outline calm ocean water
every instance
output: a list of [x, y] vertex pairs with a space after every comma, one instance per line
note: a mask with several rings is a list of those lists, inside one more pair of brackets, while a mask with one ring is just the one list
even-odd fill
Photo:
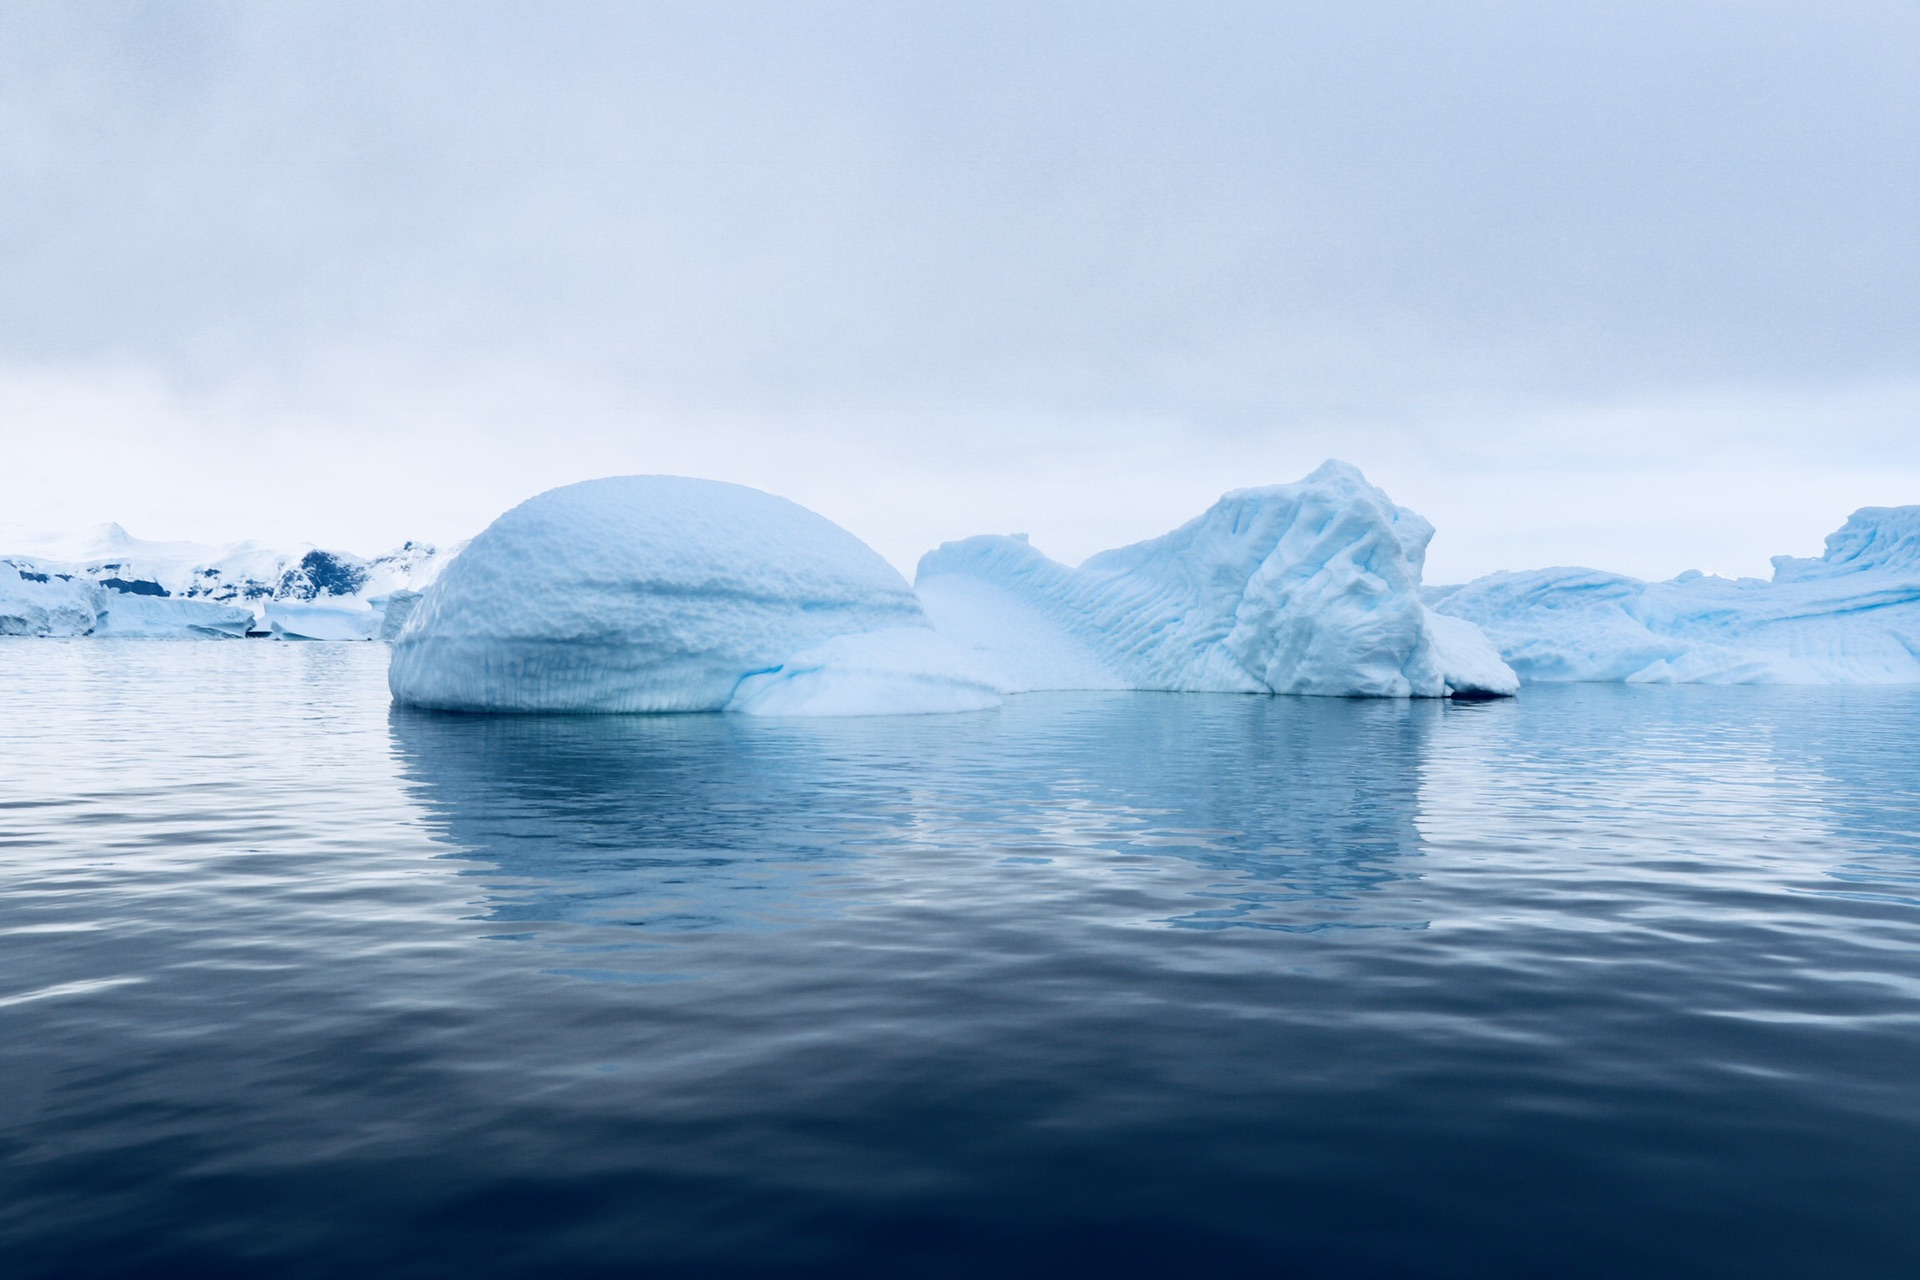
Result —
[[458, 718], [390, 711], [380, 646], [0, 641], [0, 1270], [8, 1275], [1179, 1274], [1224, 1267], [1309, 1276], [1912, 1276], [1920, 1273], [1920, 690], [1532, 688], [1513, 703], [1448, 704], [1154, 695], [1031, 696], [979, 716], [762, 723], [733, 718]]

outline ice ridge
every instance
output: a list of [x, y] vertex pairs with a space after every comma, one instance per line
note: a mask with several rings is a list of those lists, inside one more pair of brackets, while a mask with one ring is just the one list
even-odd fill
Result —
[[1302, 482], [1230, 492], [1204, 514], [1162, 537], [1096, 555], [1075, 569], [1051, 560], [1021, 538], [984, 536], [946, 544], [921, 559], [915, 587], [936, 627], [980, 658], [1005, 692], [1090, 688], [1394, 697], [1511, 695], [1518, 680], [1474, 627], [1435, 618], [1420, 598], [1420, 577], [1432, 525], [1391, 500], [1352, 465], [1330, 460]]

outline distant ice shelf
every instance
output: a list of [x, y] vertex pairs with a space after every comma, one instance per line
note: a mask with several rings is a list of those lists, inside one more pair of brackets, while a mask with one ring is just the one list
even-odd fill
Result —
[[1827, 540], [1824, 554], [1816, 558], [1775, 557], [1772, 579], [1728, 579], [1692, 572], [1658, 583], [1583, 567], [1495, 573], [1460, 586], [1430, 589], [1428, 599], [1440, 613], [1472, 622], [1487, 633], [1508, 663], [1527, 681], [1738, 684], [1863, 684], [1920, 683], [1920, 506], [1860, 509]]
[[308, 546], [283, 551], [248, 542], [224, 548], [134, 538], [117, 524], [107, 524], [74, 538], [60, 538], [0, 525], [0, 635], [55, 637], [232, 638], [263, 632], [280, 639], [375, 639], [391, 632], [421, 589], [431, 582], [452, 553], [414, 541], [373, 560]]

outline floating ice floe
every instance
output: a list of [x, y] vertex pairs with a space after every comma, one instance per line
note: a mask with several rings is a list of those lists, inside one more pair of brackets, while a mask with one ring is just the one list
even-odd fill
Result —
[[1003, 692], [1055, 689], [1123, 689], [1394, 697], [1497, 696], [1515, 693], [1518, 679], [1474, 626], [1433, 614], [1420, 597], [1420, 576], [1432, 525], [1391, 501], [1353, 466], [1331, 460], [1300, 483], [1230, 492], [1199, 518], [1161, 537], [1094, 556], [1076, 569], [1050, 560], [1020, 537], [984, 536], [946, 544], [921, 559], [915, 583], [934, 627], [976, 656]]
[[966, 653], [931, 630], [911, 587], [878, 554], [836, 524], [785, 499], [733, 484], [668, 475], [599, 479], [551, 490], [509, 511], [476, 537], [420, 599], [394, 642], [388, 682], [397, 702], [429, 709], [494, 712], [736, 712], [829, 715], [964, 711], [996, 706], [999, 694]]
[[1524, 680], [1668, 683], [1868, 684], [1920, 682], [1920, 506], [1861, 509], [1829, 538], [1820, 558], [1775, 557], [1772, 579], [1728, 579], [1691, 572], [1661, 583], [1581, 567], [1495, 573], [1458, 587], [1432, 589], [1430, 599], [1438, 611], [1477, 624]]
[[399, 604], [399, 613], [437, 573], [448, 556], [431, 546], [414, 542], [372, 560], [312, 547], [278, 551], [249, 542], [222, 549], [184, 542], [158, 542], [134, 538], [112, 523], [73, 538], [55, 538], [0, 526], [0, 635], [172, 638], [227, 638], [264, 630], [281, 639], [375, 639], [398, 626], [386, 616]]

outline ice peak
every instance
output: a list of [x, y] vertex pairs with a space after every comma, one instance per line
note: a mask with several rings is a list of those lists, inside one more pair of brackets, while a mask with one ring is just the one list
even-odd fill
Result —
[[1165, 535], [1095, 555], [1073, 570], [1012, 539], [985, 537], [947, 544], [921, 560], [917, 584], [937, 623], [1005, 668], [1008, 689], [1089, 687], [1435, 697], [1450, 691], [1512, 692], [1514, 679], [1472, 627], [1436, 630], [1419, 599], [1421, 568], [1432, 525], [1395, 503], [1352, 465], [1332, 459], [1300, 482], [1231, 491], [1194, 519]]
[[1824, 554], [1816, 558], [1773, 556], [1774, 582], [1790, 582], [1868, 571], [1920, 571], [1920, 505], [1893, 507], [1865, 507], [1854, 512], [1840, 529], [1826, 537]]

